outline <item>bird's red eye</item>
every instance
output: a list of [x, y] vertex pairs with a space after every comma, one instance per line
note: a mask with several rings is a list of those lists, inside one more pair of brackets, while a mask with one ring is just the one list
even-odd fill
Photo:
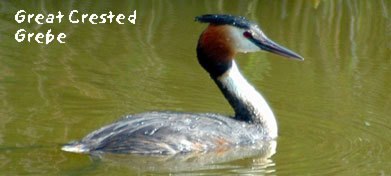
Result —
[[247, 38], [251, 38], [252, 36], [252, 34], [250, 32], [246, 31], [243, 33], [243, 36]]

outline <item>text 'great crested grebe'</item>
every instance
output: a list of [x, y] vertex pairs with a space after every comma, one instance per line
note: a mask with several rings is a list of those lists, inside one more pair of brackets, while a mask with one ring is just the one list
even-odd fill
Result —
[[130, 154], [167, 155], [182, 153], [216, 151], [229, 147], [248, 146], [260, 141], [272, 141], [278, 136], [277, 124], [273, 112], [263, 97], [241, 74], [234, 60], [235, 54], [239, 52], [245, 53], [249, 52], [268, 51], [291, 59], [304, 60], [301, 56], [271, 41], [266, 36], [256, 24], [243, 17], [230, 15], [213, 15], [209, 14], [196, 17], [195, 20], [209, 25], [200, 36], [197, 47], [197, 55], [199, 63], [210, 75], [235, 111], [235, 116], [227, 116], [211, 113], [157, 112], [149, 112], [133, 115], [129, 115], [122, 119], [99, 129], [91, 133], [78, 142], [73, 142], [63, 146], [61, 150], [79, 153], [98, 153], [102, 152]]

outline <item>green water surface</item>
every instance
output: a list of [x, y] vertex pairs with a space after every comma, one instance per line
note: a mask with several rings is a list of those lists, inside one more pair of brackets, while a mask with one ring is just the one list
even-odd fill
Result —
[[[87, 1], [10, 1], [0, 0], [0, 175], [104, 175], [187, 174], [312, 175], [391, 175], [391, 1], [385, 0], [273, 0], [246, 1], [222, 0], [156, 0], [122, 1], [91, 0]], [[257, 23], [272, 40], [300, 54], [305, 58], [304, 62], [289, 60], [266, 52], [237, 55], [237, 62], [243, 74], [267, 99], [277, 117], [279, 128], [276, 153], [269, 158], [245, 155], [241, 158], [222, 162], [201, 162], [204, 158], [195, 157], [190, 165], [183, 161], [172, 161], [168, 165], [150, 165], [161, 158], [152, 158], [137, 156], [124, 159], [97, 160], [87, 155], [67, 153], [60, 150], [62, 144], [79, 139], [95, 129], [130, 114], [154, 110], [168, 110], [192, 112], [212, 112], [232, 114], [231, 108], [207, 74], [198, 64], [195, 51], [197, 40], [206, 25], [195, 22], [193, 17], [207, 13], [226, 13], [245, 16]], [[137, 10], [136, 24], [126, 23], [122, 25], [116, 23], [96, 24], [84, 23], [72, 24], [67, 21], [70, 10], [78, 10], [80, 14], [101, 14], [110, 12], [128, 15]], [[50, 28], [53, 34], [66, 33], [65, 45], [54, 40], [49, 45], [33, 42], [17, 42], [14, 35], [19, 28], [34, 33], [46, 33]], [[22, 9], [29, 13], [45, 15], [61, 11], [64, 17], [62, 22], [53, 24], [17, 23], [14, 19], [16, 12]]]

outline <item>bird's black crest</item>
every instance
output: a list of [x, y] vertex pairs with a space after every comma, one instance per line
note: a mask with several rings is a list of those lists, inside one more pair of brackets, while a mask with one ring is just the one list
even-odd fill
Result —
[[236, 16], [223, 14], [208, 14], [204, 15], [195, 17], [195, 21], [196, 21], [204, 23], [210, 23], [218, 25], [232, 25], [237, 27], [246, 29], [250, 28], [251, 25], [254, 25], [254, 23], [253, 23], [244, 17], [240, 16]]

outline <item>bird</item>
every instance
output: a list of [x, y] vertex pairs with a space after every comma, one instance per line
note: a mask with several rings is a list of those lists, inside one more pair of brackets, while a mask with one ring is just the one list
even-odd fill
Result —
[[208, 72], [210, 76], [234, 110], [235, 115], [224, 115], [216, 113], [197, 113], [166, 111], [154, 111], [128, 115], [119, 120], [95, 130], [80, 140], [64, 144], [61, 150], [69, 152], [93, 154], [106, 153], [152, 155], [171, 155], [191, 153], [203, 153], [217, 151], [223, 151], [228, 148], [254, 145], [259, 142], [276, 140], [278, 133], [277, 122], [272, 110], [263, 96], [242, 75], [235, 61], [235, 54], [240, 53], [267, 51], [290, 59], [303, 60], [305, 59], [294, 52], [279, 45], [267, 37], [257, 24], [244, 17], [227, 14], [206, 14], [195, 17], [195, 21], [208, 24], [207, 28], [200, 34], [196, 50], [198, 61], [202, 68]]

